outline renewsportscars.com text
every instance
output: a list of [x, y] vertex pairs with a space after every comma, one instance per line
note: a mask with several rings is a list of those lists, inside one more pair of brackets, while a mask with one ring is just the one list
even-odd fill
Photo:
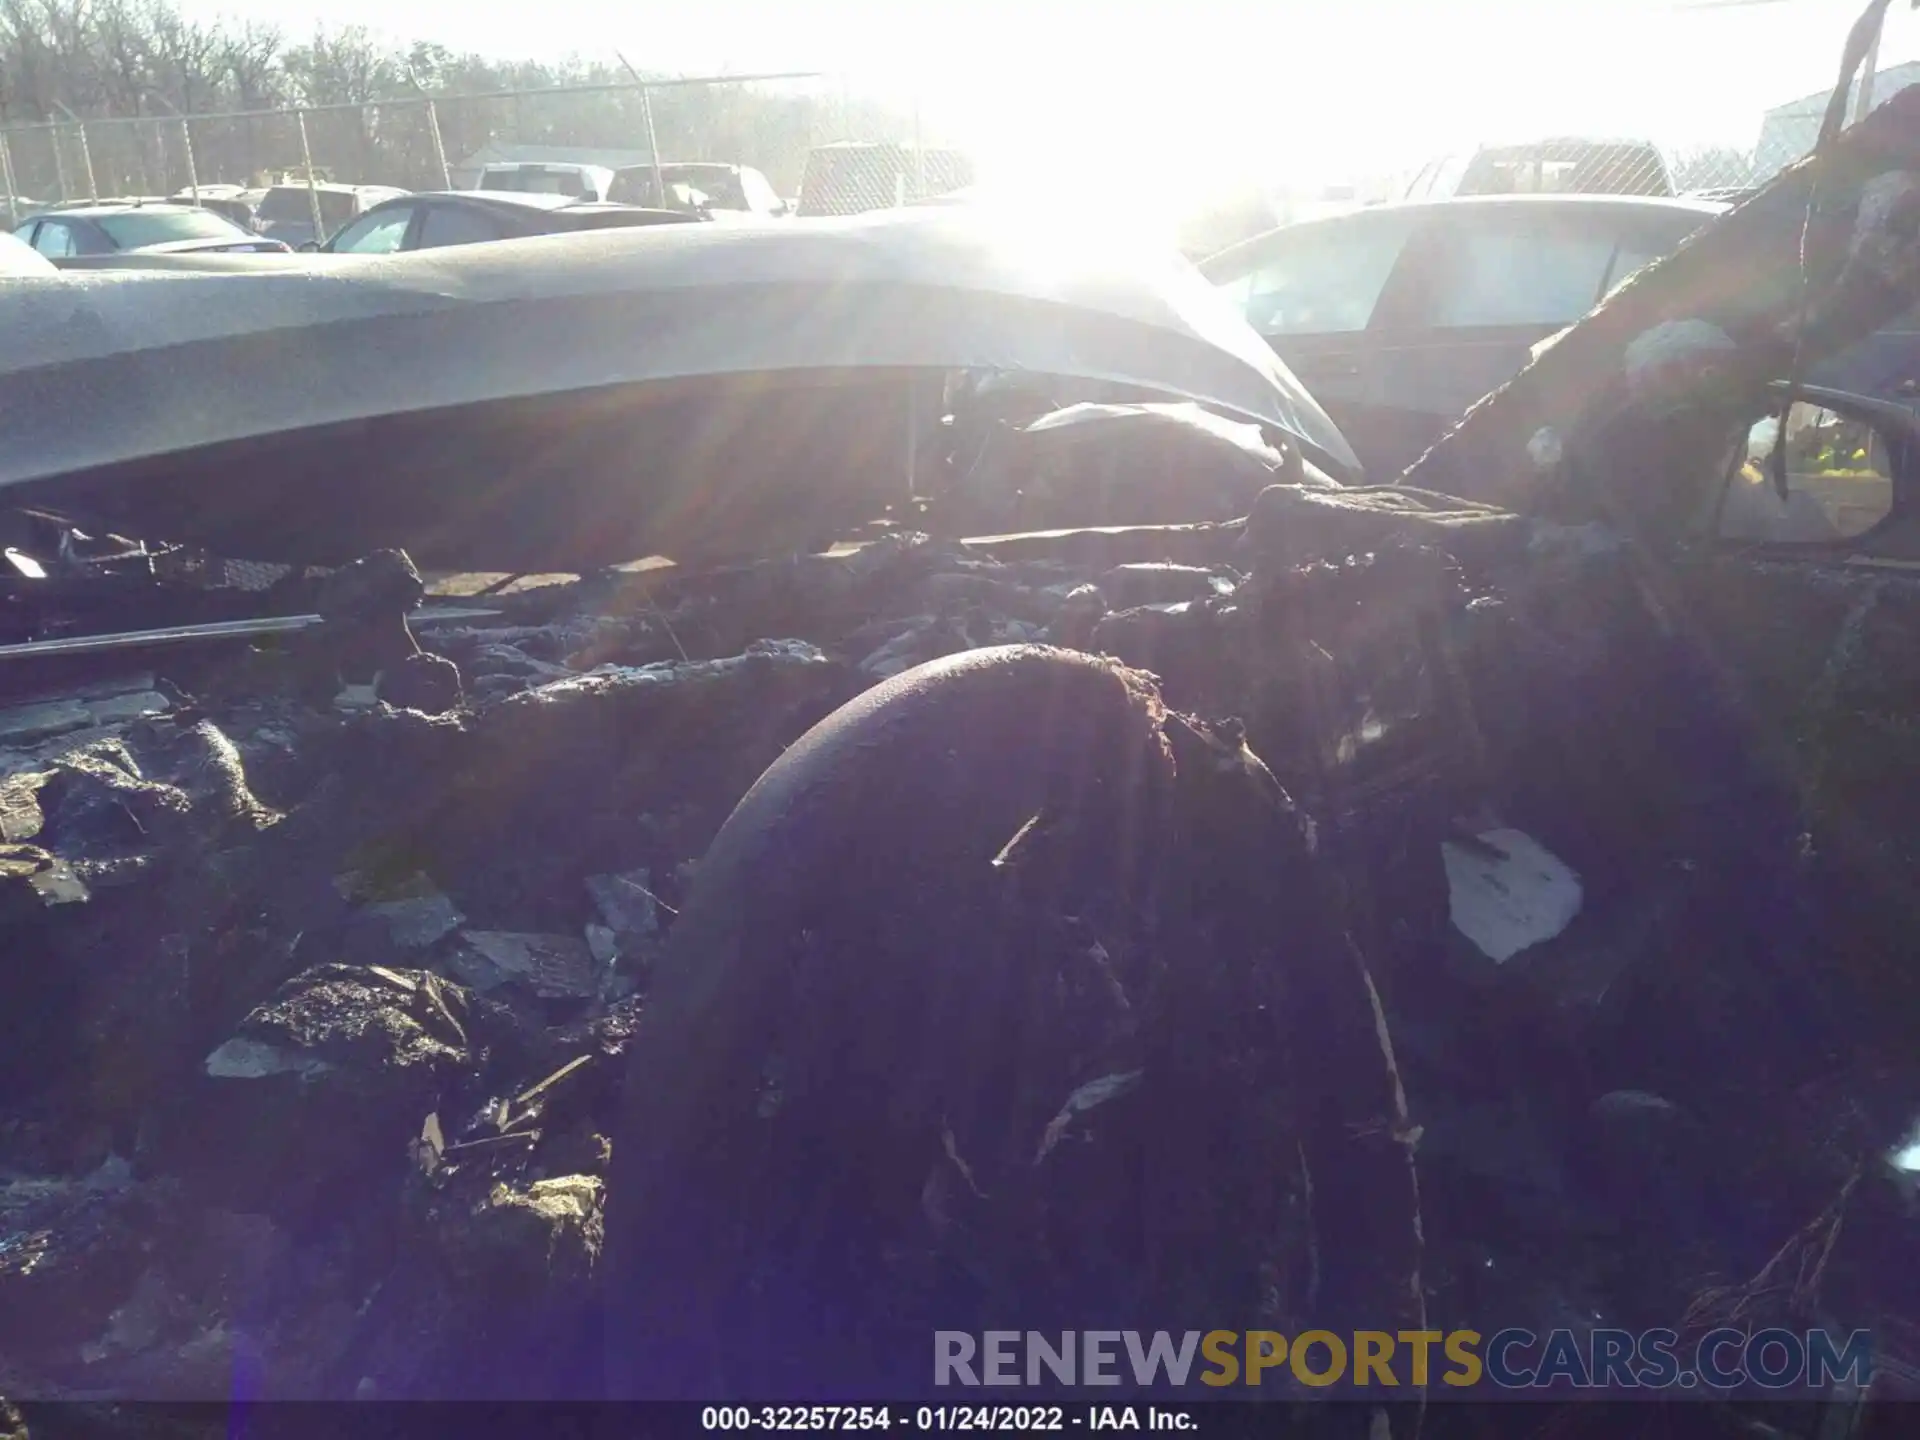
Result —
[[1345, 1336], [1318, 1329], [1289, 1336], [1274, 1331], [1199, 1331], [934, 1332], [935, 1385], [959, 1387], [1254, 1387], [1296, 1383], [1314, 1387], [1449, 1387], [1453, 1389], [1670, 1389], [1715, 1392], [1754, 1386], [1770, 1390], [1827, 1389], [1840, 1382], [1865, 1388], [1871, 1380], [1872, 1345], [1869, 1333], [1725, 1328], [1686, 1343], [1672, 1330], [1525, 1331], [1359, 1331]]

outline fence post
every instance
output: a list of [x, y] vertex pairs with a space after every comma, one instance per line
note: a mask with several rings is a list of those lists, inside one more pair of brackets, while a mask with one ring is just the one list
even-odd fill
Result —
[[86, 175], [90, 200], [98, 200], [98, 186], [93, 165], [86, 123], [80, 120], [77, 125], [84, 171]]
[[314, 244], [321, 244], [326, 240], [313, 166], [304, 109], [295, 112], [308, 193]]
[[656, 204], [663, 209], [671, 208], [665, 192], [651, 97], [651, 87], [643, 83], [641, 87], [641, 98], [646, 128]]
[[192, 200], [196, 207], [200, 202], [200, 192], [189, 121], [184, 115], [179, 120], [183, 151]]
[[68, 174], [65, 166], [59, 126], [54, 125], [47, 128], [53, 156], [61, 202], [65, 203], [71, 198]]
[[915, 199], [926, 199], [926, 169], [921, 118], [921, 106], [916, 83], [913, 117], [913, 139], [915, 158]]
[[0, 182], [4, 182], [9, 230], [18, 224], [17, 202], [14, 175], [7, 138], [4, 132], [0, 132]]
[[444, 190], [453, 190], [448, 161], [437, 117], [437, 108], [432, 98], [425, 101], [427, 121], [435, 160], [440, 172]]
[[99, 199], [98, 190], [85, 123], [64, 105], [54, 101], [55, 106], [73, 122], [78, 134], [89, 199], [95, 201]]

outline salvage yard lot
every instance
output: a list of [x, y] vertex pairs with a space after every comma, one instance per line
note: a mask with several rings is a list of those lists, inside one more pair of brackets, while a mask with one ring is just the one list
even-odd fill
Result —
[[[1567, 1331], [1781, 1327], [1871, 1333], [1881, 1395], [1914, 1375], [1920, 807], [1920, 413], [1814, 381], [1920, 293], [1920, 88], [1909, 88], [1620, 284], [1609, 251], [1570, 326], [1385, 469], [1220, 292], [1160, 250], [1110, 236], [1084, 265], [1073, 236], [968, 204], [730, 227], [694, 223], [399, 254], [9, 280], [0, 285], [0, 491], [0, 1423], [59, 1434], [60, 1403], [104, 1426], [127, 1399], [670, 1399], [735, 1403], [938, 1399], [931, 1337], [1002, 1330]], [[1474, 1409], [1434, 1405], [1424, 1434], [1480, 1434]], [[1710, 1397], [1730, 1409], [1781, 1398], [1756, 1386]], [[1271, 1398], [1315, 1394], [1276, 1366]]]

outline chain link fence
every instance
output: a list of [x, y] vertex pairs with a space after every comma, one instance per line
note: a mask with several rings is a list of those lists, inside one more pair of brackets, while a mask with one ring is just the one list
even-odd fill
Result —
[[[982, 180], [964, 124], [945, 134], [923, 126], [916, 104], [873, 100], [836, 76], [797, 74], [714, 80], [666, 80], [489, 94], [420, 96], [290, 110], [184, 116], [170, 114], [69, 118], [0, 128], [0, 212], [10, 224], [43, 206], [99, 198], [170, 196], [315, 182], [417, 189], [474, 188], [488, 164], [587, 163], [640, 177], [619, 197], [673, 205], [689, 190], [730, 190], [741, 178], [678, 167], [745, 166], [802, 216], [847, 214], [934, 199]], [[1737, 198], [1810, 149], [1827, 99], [1822, 93], [1755, 110], [1749, 143], [1668, 144], [1658, 133], [1626, 140], [1535, 136], [1421, 154], [1419, 123], [1409, 123], [1398, 166], [1377, 167], [1315, 199], [1360, 203], [1457, 195], [1567, 191]], [[1885, 69], [1851, 103], [1851, 119], [1920, 77], [1920, 62]], [[707, 197], [721, 208], [742, 208], [743, 196], [721, 192]], [[1034, 153], [1029, 163], [1042, 171], [1058, 164], [1058, 156]], [[660, 196], [651, 177], [656, 163], [670, 194]]]
[[[12, 223], [44, 206], [96, 199], [172, 197], [225, 187], [260, 190], [277, 184], [332, 183], [421, 190], [474, 188], [487, 165], [570, 162], [650, 172], [653, 166], [741, 166], [759, 172], [774, 195], [805, 214], [847, 214], [911, 202], [973, 184], [974, 164], [962, 150], [923, 136], [912, 110], [863, 99], [826, 76], [796, 75], [753, 79], [647, 82], [475, 96], [432, 96], [290, 110], [187, 116], [93, 117], [0, 128], [0, 200]], [[711, 172], [663, 175], [670, 189], [680, 180], [694, 189], [726, 183]], [[734, 208], [725, 194], [712, 196], [724, 208]]]
[[[1519, 143], [1491, 143], [1429, 160], [1411, 174], [1394, 198], [1441, 198], [1445, 196], [1534, 193], [1590, 193], [1665, 197], [1686, 196], [1730, 200], [1744, 195], [1811, 151], [1830, 96], [1822, 94], [1787, 103], [1763, 114], [1753, 147], [1749, 151], [1730, 145], [1663, 145], [1654, 140], [1605, 140], [1551, 136]], [[1884, 74], [1850, 98], [1849, 122], [1920, 78], [1920, 63]]]

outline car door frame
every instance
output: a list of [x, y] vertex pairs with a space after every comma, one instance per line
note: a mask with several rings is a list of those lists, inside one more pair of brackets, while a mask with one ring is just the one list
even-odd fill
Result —
[[[37, 217], [28, 240], [28, 245], [50, 262], [56, 262], [77, 257], [84, 253], [79, 247], [79, 234], [75, 221], [70, 217], [55, 214]], [[43, 232], [51, 225], [58, 225], [69, 237], [75, 247], [62, 255], [51, 255], [38, 249], [38, 240]]]
[[[1548, 199], [1506, 205], [1434, 206], [1409, 240], [1376, 305], [1369, 333], [1369, 394], [1379, 413], [1376, 421], [1401, 433], [1391, 447], [1410, 461], [1472, 405], [1523, 369], [1535, 347], [1591, 311], [1612, 288], [1623, 248], [1644, 232], [1634, 214], [1622, 208]], [[1538, 216], [1551, 232], [1554, 220], [1569, 221], [1589, 210], [1593, 228], [1607, 231], [1608, 257], [1580, 313], [1563, 320], [1512, 325], [1436, 326], [1431, 323], [1437, 302], [1458, 279], [1459, 241], [1502, 214]], [[1447, 397], [1429, 407], [1407, 404], [1405, 372], [1437, 352], [1454, 352], [1459, 363], [1436, 367], [1447, 371], [1499, 370], [1486, 390]], [[1462, 353], [1489, 350], [1504, 358], [1490, 367], [1481, 356]]]
[[[1352, 413], [1370, 408], [1374, 391], [1372, 355], [1376, 347], [1374, 331], [1383, 298], [1390, 292], [1426, 217], [1399, 207], [1355, 211], [1310, 224], [1317, 228], [1390, 223], [1389, 217], [1407, 216], [1408, 231], [1368, 314], [1367, 323], [1358, 329], [1345, 331], [1260, 332], [1261, 338], [1276, 354], [1345, 431], [1349, 428], [1337, 412]], [[1298, 228], [1290, 225], [1266, 237], [1270, 242]], [[1249, 273], [1258, 271], [1267, 262], [1257, 259], [1249, 266]]]

